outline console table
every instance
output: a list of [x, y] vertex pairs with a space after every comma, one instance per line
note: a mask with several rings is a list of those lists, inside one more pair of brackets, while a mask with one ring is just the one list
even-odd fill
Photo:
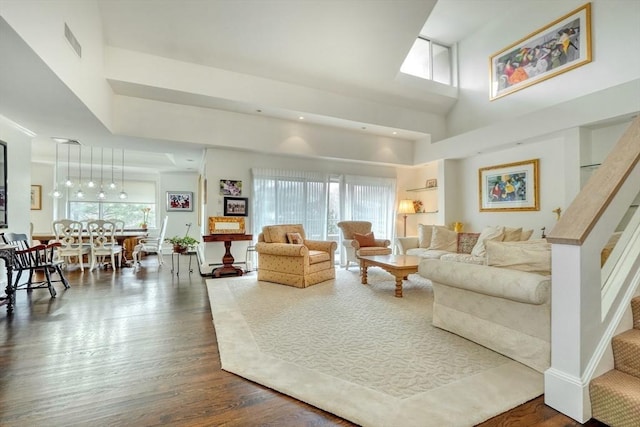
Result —
[[0, 298], [2, 300], [7, 300], [7, 313], [10, 314], [13, 312], [13, 308], [15, 301], [15, 289], [13, 285], [12, 272], [13, 267], [14, 263], [15, 252], [16, 248], [14, 246], [6, 245], [2, 245], [0, 248], [0, 257], [5, 261], [7, 281], [6, 292], [6, 296]]
[[243, 269], [233, 266], [234, 258], [230, 251], [231, 245], [233, 241], [249, 241], [253, 240], [253, 235], [249, 234], [212, 234], [203, 236], [203, 242], [224, 242], [225, 249], [225, 253], [222, 258], [223, 266], [214, 269], [212, 273], [214, 277], [219, 278], [222, 276], [230, 275], [241, 276], [243, 275]]

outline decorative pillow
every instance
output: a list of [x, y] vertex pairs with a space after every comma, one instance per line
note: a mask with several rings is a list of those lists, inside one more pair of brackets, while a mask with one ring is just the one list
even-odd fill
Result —
[[299, 234], [301, 233], [293, 232], [288, 232], [287, 235], [287, 239], [290, 244], [303, 244], [303, 240], [301, 235]]
[[374, 233], [370, 232], [366, 234], [354, 233], [353, 237], [358, 243], [360, 247], [370, 247], [375, 246], [375, 240]]
[[457, 254], [470, 254], [478, 239], [481, 233], [457, 233]]
[[433, 226], [431, 225], [418, 224], [418, 236], [419, 248], [423, 248], [428, 249], [431, 244], [432, 234], [432, 230]]
[[525, 241], [530, 239], [533, 233], [533, 229], [528, 229], [530, 230], [523, 230], [520, 239], [521, 241]]
[[429, 249], [432, 250], [442, 250], [452, 252], [456, 252], [457, 248], [457, 233], [443, 226], [432, 226], [432, 236], [431, 243]]
[[486, 251], [487, 265], [497, 267], [506, 268], [545, 275], [551, 275], [551, 245], [545, 241], [536, 240], [528, 242], [508, 242], [486, 241]]
[[521, 239], [522, 231], [522, 227], [519, 228], [505, 227], [504, 232], [504, 237], [502, 241], [505, 242], [516, 241], [520, 241]]
[[493, 240], [502, 241], [504, 234], [504, 227], [500, 226], [494, 227], [489, 226], [484, 229], [481, 233], [476, 244], [472, 250], [471, 255], [478, 257], [484, 257], [486, 252], [485, 247], [485, 242]]

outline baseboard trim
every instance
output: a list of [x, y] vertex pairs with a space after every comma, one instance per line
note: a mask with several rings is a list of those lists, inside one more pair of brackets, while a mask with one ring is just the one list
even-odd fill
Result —
[[589, 382], [583, 382], [581, 378], [570, 375], [562, 371], [552, 368], [544, 372], [545, 391], [544, 398], [547, 405], [583, 424], [591, 418], [591, 408], [589, 394]]

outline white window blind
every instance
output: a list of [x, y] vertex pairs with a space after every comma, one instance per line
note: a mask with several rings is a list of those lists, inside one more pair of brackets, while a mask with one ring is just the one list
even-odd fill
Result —
[[342, 220], [364, 220], [372, 222], [372, 230], [377, 238], [384, 238], [391, 239], [393, 235], [395, 204], [395, 194], [396, 180], [391, 178], [384, 178], [364, 176], [344, 175], [344, 190], [341, 197], [343, 199]]

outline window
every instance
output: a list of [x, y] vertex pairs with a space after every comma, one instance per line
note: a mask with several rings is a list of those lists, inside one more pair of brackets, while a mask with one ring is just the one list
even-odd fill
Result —
[[157, 221], [156, 196], [156, 182], [140, 181], [127, 181], [125, 185], [128, 195], [127, 199], [122, 200], [118, 198], [119, 190], [107, 193], [107, 198], [103, 200], [98, 199], [97, 190], [90, 192], [85, 190], [85, 198], [79, 199], [72, 195], [68, 201], [68, 218], [80, 221], [84, 221], [92, 219], [124, 219], [126, 228], [139, 228], [144, 219], [143, 208], [151, 208], [146, 222], [152, 227]]
[[449, 85], [451, 85], [451, 57], [450, 48], [438, 43], [422, 37], [418, 37], [414, 43], [410, 51], [402, 65], [400, 71], [403, 73]]

